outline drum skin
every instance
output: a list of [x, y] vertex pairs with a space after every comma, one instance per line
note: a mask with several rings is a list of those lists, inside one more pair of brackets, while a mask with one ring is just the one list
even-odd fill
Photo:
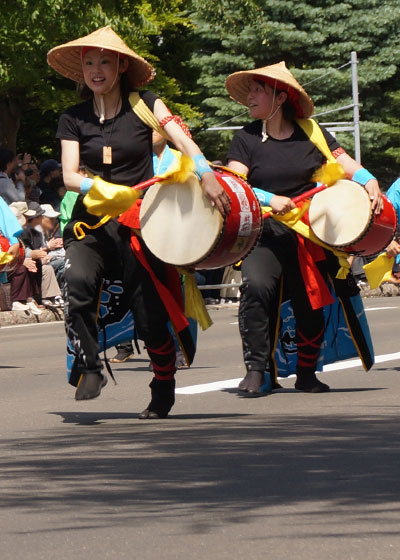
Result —
[[357, 183], [349, 180], [340, 180], [332, 186], [318, 193], [312, 198], [308, 214], [311, 230], [323, 242], [333, 247], [338, 248], [350, 254], [356, 254], [360, 256], [370, 256], [381, 252], [391, 241], [395, 235], [397, 224], [396, 212], [390, 201], [383, 194], [383, 210], [378, 216], [373, 213], [369, 195], [365, 189]]
[[216, 178], [227, 193], [231, 201], [231, 212], [224, 218], [203, 194], [199, 181], [195, 175], [191, 175], [186, 183], [165, 184], [159, 183], [149, 188], [144, 197], [140, 212], [141, 235], [148, 248], [161, 260], [173, 265], [198, 269], [212, 269], [231, 265], [243, 259], [252, 249], [261, 233], [262, 226], [261, 207], [255, 194], [245, 180], [227, 168], [215, 167], [213, 171]]
[[[18, 243], [20, 244], [19, 253], [19, 257], [8, 263], [0, 266], [0, 272], [9, 272], [13, 270], [18, 266], [23, 263], [25, 256], [25, 252], [24, 247], [21, 241]], [[10, 244], [7, 238], [6, 238], [0, 234], [0, 252], [7, 252], [10, 247]]]

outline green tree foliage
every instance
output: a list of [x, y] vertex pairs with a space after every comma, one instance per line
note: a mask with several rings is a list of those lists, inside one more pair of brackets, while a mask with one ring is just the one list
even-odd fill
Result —
[[[226, 77], [234, 71], [259, 67], [284, 60], [297, 78], [306, 88], [315, 103], [316, 114], [352, 104], [351, 76], [350, 57], [352, 50], [357, 52], [359, 62], [358, 66], [363, 164], [378, 174], [387, 174], [387, 181], [398, 174], [400, 128], [399, 124], [400, 38], [400, 6], [396, 0], [349, 0], [343, 3], [332, 0], [250, 0], [245, 2], [238, 0], [223, 0], [217, 3], [210, 0], [192, 0], [192, 15], [196, 25], [196, 50], [190, 62], [197, 79], [197, 102], [204, 115], [203, 129], [214, 126], [243, 113], [246, 108], [228, 99], [224, 84]], [[199, 137], [211, 159], [224, 157], [232, 132], [202, 132]], [[318, 118], [319, 122], [352, 121], [352, 110], [324, 115]], [[355, 145], [351, 134], [338, 133], [338, 140], [353, 154]], [[228, 124], [240, 125], [248, 121], [246, 114]]]
[[[19, 128], [18, 149], [40, 155], [46, 155], [58, 149], [58, 144], [54, 139], [59, 113], [76, 100], [76, 87], [74, 83], [58, 75], [46, 64], [46, 54], [52, 47], [87, 34], [100, 27], [110, 25], [134, 50], [154, 64], [157, 70], [157, 76], [151, 87], [169, 101], [174, 109], [174, 98], [181, 94], [178, 82], [172, 74], [168, 75], [159, 64], [155, 52], [165, 30], [172, 31], [176, 25], [183, 29], [189, 24], [182, 14], [182, 0], [105, 0], [91, 3], [86, 0], [18, 0], [11, 2], [0, 0], [0, 145], [7, 145], [14, 148], [17, 141], [16, 134]], [[186, 117], [196, 117], [196, 112], [188, 105], [181, 102], [176, 109]]]

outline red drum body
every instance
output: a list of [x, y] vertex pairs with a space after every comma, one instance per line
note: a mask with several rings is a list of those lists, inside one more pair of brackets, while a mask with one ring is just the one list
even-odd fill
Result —
[[369, 256], [374, 255], [384, 250], [394, 237], [397, 225], [397, 219], [395, 209], [387, 197], [383, 196], [383, 210], [379, 215], [375, 215], [372, 210], [370, 198], [366, 190], [359, 184], [349, 180], [340, 180], [332, 186], [318, 193], [312, 198], [309, 209], [309, 216], [310, 226], [314, 234], [322, 241], [327, 244], [340, 249], [350, 254], [356, 254], [360, 256]]
[[262, 229], [262, 220], [260, 204], [248, 183], [229, 169], [222, 167], [215, 167], [213, 171], [216, 178], [231, 199], [231, 213], [224, 218], [203, 194], [199, 181], [193, 173], [185, 183], [164, 184], [159, 183], [150, 187], [143, 198], [140, 213], [141, 234], [150, 251], [163, 261], [174, 265], [199, 269], [210, 269], [228, 266], [243, 259], [251, 250], [257, 241]]
[[[19, 265], [23, 263], [25, 256], [25, 252], [24, 247], [21, 241], [19, 241], [20, 246], [19, 251], [19, 257], [10, 262], [6, 264], [0, 265], [0, 272], [9, 272], [15, 269]], [[10, 247], [10, 243], [9, 243], [8, 239], [0, 234], [0, 252], [7, 252]]]

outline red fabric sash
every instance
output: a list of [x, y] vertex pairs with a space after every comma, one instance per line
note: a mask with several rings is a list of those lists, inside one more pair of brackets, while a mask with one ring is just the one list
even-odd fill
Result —
[[167, 269], [167, 276], [168, 288], [157, 277], [151, 267], [144, 252], [136, 235], [132, 234], [131, 239], [131, 247], [136, 257], [149, 274], [164, 305], [169, 315], [171, 321], [175, 329], [179, 332], [185, 329], [189, 325], [188, 321], [183, 312], [183, 304], [182, 300], [180, 279], [176, 269], [170, 266], [166, 265]]
[[[136, 235], [132, 232], [131, 241], [131, 246], [132, 250], [139, 261], [149, 274], [164, 305], [169, 315], [171, 322], [178, 333], [188, 326], [188, 321], [183, 311], [184, 307], [180, 278], [178, 273], [175, 267], [165, 264], [167, 277], [166, 281], [167, 287], [162, 283], [155, 274], [151, 267]], [[118, 220], [121, 223], [132, 229], [140, 229], [140, 207], [143, 199], [138, 199], [132, 207], [121, 215]]]
[[143, 199], [137, 199], [133, 205], [125, 212], [118, 217], [118, 221], [124, 225], [133, 229], [140, 229], [140, 208]]
[[329, 289], [316, 264], [319, 261], [325, 260], [325, 255], [323, 249], [317, 245], [299, 235], [298, 236], [298, 258], [301, 272], [309, 299], [311, 305], [313, 309], [318, 309], [327, 305], [334, 303], [334, 299]]

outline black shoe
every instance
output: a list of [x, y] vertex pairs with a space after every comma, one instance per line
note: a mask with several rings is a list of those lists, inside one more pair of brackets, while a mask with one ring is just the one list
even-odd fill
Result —
[[264, 395], [264, 394], [260, 389], [264, 382], [264, 377], [263, 373], [256, 371], [248, 371], [244, 379], [240, 382], [238, 387], [239, 391], [243, 392], [248, 397], [256, 397]]
[[162, 381], [155, 378], [154, 377], [150, 384], [152, 398], [147, 408], [139, 414], [139, 419], [153, 419], [166, 418], [175, 401], [175, 379]]
[[111, 363], [123, 363], [127, 361], [134, 356], [134, 352], [133, 347], [131, 343], [127, 343], [129, 344], [116, 345], [117, 353], [114, 357], [113, 357], [109, 359], [110, 364]]
[[315, 374], [311, 374], [307, 375], [299, 375], [295, 383], [295, 389], [301, 391], [311, 393], [324, 393], [330, 391], [330, 387], [326, 384], [319, 381]]
[[108, 381], [106, 376], [105, 376], [100, 373], [83, 373], [82, 377], [76, 390], [75, 396], [75, 400], [86, 400], [93, 399], [99, 396], [103, 387], [107, 384]]

